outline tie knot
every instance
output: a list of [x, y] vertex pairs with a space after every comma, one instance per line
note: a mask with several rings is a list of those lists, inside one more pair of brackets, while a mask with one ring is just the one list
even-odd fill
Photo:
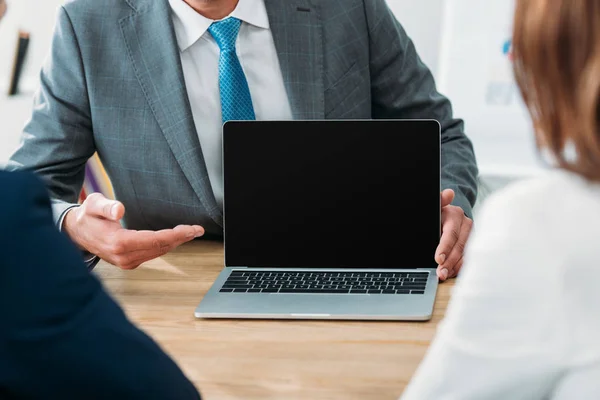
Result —
[[235, 45], [241, 24], [241, 20], [231, 17], [224, 20], [212, 23], [208, 30], [215, 40], [221, 51], [223, 51], [235, 49]]

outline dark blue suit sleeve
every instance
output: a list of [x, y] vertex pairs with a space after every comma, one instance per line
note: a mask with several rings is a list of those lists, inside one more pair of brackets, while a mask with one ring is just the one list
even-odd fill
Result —
[[0, 172], [0, 187], [4, 192], [0, 199], [0, 398], [60, 398], [103, 399], [116, 398], [139, 399], [200, 399], [197, 390], [180, 369], [153, 340], [129, 322], [123, 312], [103, 289], [99, 281], [89, 273], [81, 261], [79, 252], [66, 236], [57, 231], [53, 221], [50, 202], [43, 184], [33, 174]]

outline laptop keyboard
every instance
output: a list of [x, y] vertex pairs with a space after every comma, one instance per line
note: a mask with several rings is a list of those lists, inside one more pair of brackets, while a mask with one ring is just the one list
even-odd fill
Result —
[[232, 271], [219, 292], [240, 293], [293, 293], [298, 294], [309, 293], [344, 294], [424, 294], [429, 273], [425, 272], [388, 273], [384, 272], [339, 272], [279, 271], [275, 272], [265, 271]]

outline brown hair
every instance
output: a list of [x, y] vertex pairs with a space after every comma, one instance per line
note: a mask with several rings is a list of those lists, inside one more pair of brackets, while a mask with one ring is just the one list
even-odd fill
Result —
[[[533, 120], [538, 148], [549, 149], [560, 167], [581, 175], [590, 180], [600, 182], [600, 0], [517, 0], [514, 18], [513, 45], [514, 73], [523, 98]], [[564, 152], [571, 147], [575, 150], [575, 157], [570, 157]]]

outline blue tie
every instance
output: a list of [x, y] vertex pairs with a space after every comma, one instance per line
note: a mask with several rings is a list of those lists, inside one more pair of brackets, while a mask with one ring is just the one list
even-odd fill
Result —
[[256, 120], [251, 97], [247, 81], [236, 53], [236, 42], [241, 24], [241, 20], [231, 17], [218, 22], [214, 22], [208, 29], [209, 33], [213, 36], [220, 49], [219, 72], [219, 82], [222, 112], [222, 121], [225, 122], [231, 120]]

